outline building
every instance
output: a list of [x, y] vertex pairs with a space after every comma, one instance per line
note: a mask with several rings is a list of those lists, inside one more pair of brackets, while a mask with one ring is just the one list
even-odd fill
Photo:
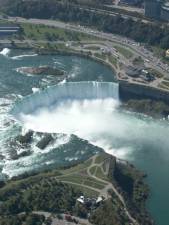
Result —
[[85, 197], [84, 196], [80, 196], [77, 200], [77, 202], [81, 203], [82, 204], [86, 203], [85, 202]]
[[139, 0], [120, 0], [119, 2], [120, 4], [129, 5], [133, 5], [133, 6], [138, 4]]
[[98, 207], [104, 200], [105, 199], [101, 196], [100, 195], [97, 199], [95, 198], [85, 198], [84, 196], [80, 196], [76, 201], [81, 204], [83, 205], [88, 209], [92, 209]]
[[166, 51], [166, 57], [169, 58], [169, 49], [167, 50]]
[[126, 67], [126, 75], [130, 77], [135, 79], [137, 78], [141, 79], [140, 78], [145, 81], [148, 82], [150, 82], [154, 80], [155, 79], [154, 75], [149, 72], [146, 68], [142, 67], [137, 67], [130, 66]]
[[164, 3], [163, 4], [161, 0], [145, 0], [145, 16], [149, 18], [158, 20], [169, 21], [169, 2]]
[[168, 21], [169, 21], [169, 3], [165, 3], [161, 8], [161, 20]]
[[146, 17], [158, 20], [162, 19], [161, 18], [161, 8], [162, 4], [160, 0], [145, 0], [145, 15]]
[[12, 24], [0, 24], [0, 36], [6, 36], [15, 34], [19, 32], [20, 28], [18, 25]]

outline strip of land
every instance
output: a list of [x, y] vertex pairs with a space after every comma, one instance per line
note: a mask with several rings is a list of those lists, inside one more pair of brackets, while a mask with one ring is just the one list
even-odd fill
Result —
[[[79, 224], [100, 224], [105, 224], [105, 220], [107, 225], [112, 224], [112, 220], [117, 224], [131, 224], [135, 225], [144, 224], [152, 224], [144, 207], [147, 194], [147, 190], [146, 185], [142, 183], [143, 178], [143, 174], [126, 162], [118, 160], [116, 158], [105, 153], [100, 153], [93, 156], [83, 163], [78, 164], [66, 169], [57, 169], [35, 175], [30, 175], [26, 178], [14, 178], [1, 185], [0, 192], [0, 197], [1, 201], [0, 208], [0, 221], [7, 220], [9, 213], [17, 221], [22, 215], [25, 220], [28, 212], [37, 215], [41, 215], [45, 221], [50, 218], [53, 223], [60, 220], [60, 224], [69, 218], [74, 225], [73, 220], [79, 221]], [[78, 200], [80, 196], [84, 196], [85, 199], [80, 201]], [[125, 180], [125, 185], [122, 180], [118, 180], [118, 176]], [[100, 199], [98, 204], [96, 199]], [[132, 196], [131, 198], [129, 192], [131, 192]], [[107, 210], [104, 209], [108, 206]]]
[[[168, 76], [169, 66], [164, 63], [151, 52], [142, 45], [123, 37], [103, 32], [93, 29], [53, 20], [27, 19], [17, 17], [13, 18], [9, 17], [7, 21], [20, 23], [22, 29], [22, 40], [13, 39], [12, 43], [8, 40], [1, 40], [0, 44], [3, 46], [8, 46], [15, 45], [15, 47], [28, 46], [38, 50], [39, 54], [52, 53], [68, 53], [82, 55], [95, 59], [111, 67], [116, 73], [117, 80], [121, 83], [122, 89], [124, 88], [123, 92], [129, 91], [134, 95], [146, 93], [146, 97], [153, 97], [157, 100], [163, 100], [168, 102], [169, 100], [166, 96], [168, 95], [169, 87]], [[141, 91], [138, 93], [138, 85]], [[144, 91], [145, 87], [148, 91]], [[153, 93], [157, 90], [157, 93]]]

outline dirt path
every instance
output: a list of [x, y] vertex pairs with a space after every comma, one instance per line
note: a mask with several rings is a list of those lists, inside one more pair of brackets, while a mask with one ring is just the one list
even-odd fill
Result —
[[[96, 192], [98, 192], [98, 195], [100, 193], [100, 189], [94, 188], [93, 187], [82, 184], [75, 183], [70, 181], [63, 181], [61, 180], [62, 183], [70, 184], [82, 187], [87, 188]], [[56, 178], [56, 180], [60, 181], [60, 180]]]
[[119, 199], [122, 204], [124, 208], [124, 210], [126, 214], [130, 220], [135, 225], [139, 225], [137, 221], [133, 218], [127, 209], [125, 201], [122, 195], [120, 194], [112, 183], [104, 180], [95, 176], [96, 175], [91, 174], [90, 169], [94, 166], [100, 166], [101, 168], [102, 162], [100, 165], [96, 163], [95, 162], [95, 161], [97, 157], [97, 155], [96, 155], [94, 156], [93, 156], [91, 165], [88, 167], [87, 172], [89, 176], [101, 182], [102, 182], [106, 183], [106, 185], [104, 189], [100, 190], [100, 196], [104, 196], [107, 199], [111, 197], [108, 193], [109, 189], [112, 189]]

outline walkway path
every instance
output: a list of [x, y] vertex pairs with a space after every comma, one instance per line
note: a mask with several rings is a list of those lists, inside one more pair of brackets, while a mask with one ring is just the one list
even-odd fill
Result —
[[90, 166], [88, 167], [87, 172], [89, 176], [101, 182], [105, 182], [107, 184], [104, 189], [100, 190], [100, 196], [104, 196], [107, 199], [111, 197], [108, 193], [108, 192], [111, 188], [117, 196], [120, 201], [122, 204], [124, 208], [124, 210], [129, 219], [131, 220], [134, 225], [139, 225], [137, 221], [132, 217], [127, 208], [126, 205], [125, 201], [122, 195], [120, 194], [112, 183], [99, 178], [92, 174], [91, 175], [90, 169], [94, 166], [100, 166], [101, 169], [102, 167], [101, 168], [102, 163], [100, 164], [95, 163], [95, 162], [97, 155], [96, 155], [92, 157], [92, 162]]

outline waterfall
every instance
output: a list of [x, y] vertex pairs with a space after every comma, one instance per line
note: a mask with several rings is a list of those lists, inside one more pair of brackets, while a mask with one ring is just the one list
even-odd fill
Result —
[[48, 107], [58, 102], [70, 99], [75, 99], [79, 100], [84, 99], [98, 99], [113, 98], [117, 100], [119, 100], [119, 87], [118, 83], [108, 82], [66, 82], [68, 83], [64, 83], [49, 87], [44, 90], [34, 93], [16, 102], [10, 113], [16, 118], [18, 117], [16, 116], [22, 113], [25, 114], [29, 114], [34, 111], [41, 107]]

